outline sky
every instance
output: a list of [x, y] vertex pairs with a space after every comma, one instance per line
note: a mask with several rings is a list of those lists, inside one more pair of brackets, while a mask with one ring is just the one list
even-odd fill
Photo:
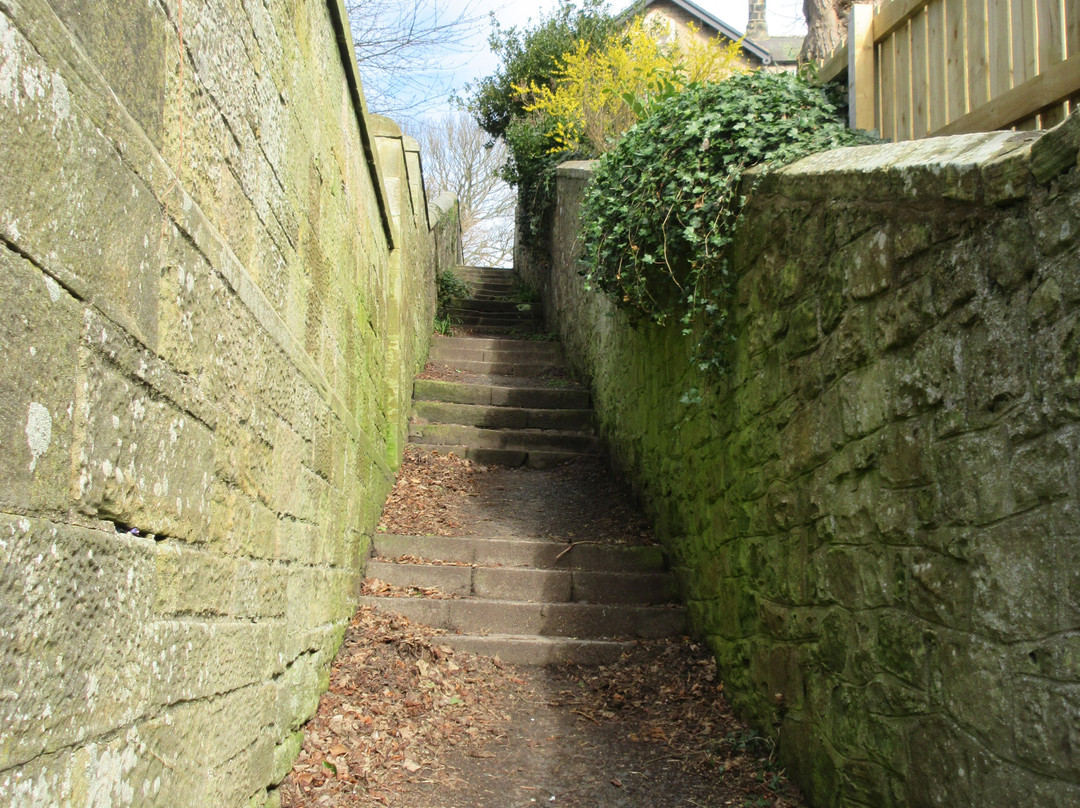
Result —
[[[428, 58], [432, 65], [430, 86], [419, 117], [436, 117], [451, 110], [450, 94], [464, 90], [465, 85], [494, 72], [498, 64], [497, 57], [488, 50], [487, 41], [490, 30], [489, 16], [493, 12], [502, 26], [528, 27], [530, 19], [535, 22], [558, 5], [557, 0], [530, 0], [526, 2], [511, 2], [507, 0], [419, 0], [442, 19], [453, 19], [463, 11], [476, 20], [464, 43], [457, 48], [430, 54]], [[800, 35], [806, 33], [802, 13], [802, 0], [767, 0], [767, 24], [771, 35]], [[748, 0], [694, 0], [695, 4], [737, 30], [744, 32], [748, 14]], [[621, 0], [610, 4], [616, 12], [629, 4], [627, 0]], [[398, 120], [407, 129], [408, 121]]]

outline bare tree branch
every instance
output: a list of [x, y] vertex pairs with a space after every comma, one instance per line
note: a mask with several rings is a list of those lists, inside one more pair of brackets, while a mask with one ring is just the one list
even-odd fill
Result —
[[429, 198], [443, 190], [454, 191], [458, 196], [462, 229], [463, 252], [467, 264], [482, 266], [506, 266], [512, 259], [513, 224], [515, 200], [514, 190], [500, 178], [499, 172], [507, 157], [507, 147], [501, 140], [491, 144], [490, 138], [467, 113], [457, 112], [423, 124], [418, 132], [424, 164], [424, 179]]
[[447, 4], [438, 0], [345, 0], [353, 35], [354, 49], [364, 85], [366, 100], [372, 111], [392, 117], [399, 121], [416, 117], [436, 99], [446, 98], [450, 94], [454, 54], [463, 54], [470, 46], [482, 18], [468, 1], [459, 11], [449, 10]]

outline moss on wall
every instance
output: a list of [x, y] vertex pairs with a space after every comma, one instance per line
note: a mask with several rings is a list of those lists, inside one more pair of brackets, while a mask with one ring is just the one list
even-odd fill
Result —
[[[752, 196], [733, 260], [739, 275], [731, 374], [719, 384], [698, 377], [689, 362], [690, 342], [675, 329], [631, 328], [608, 301], [584, 290], [575, 265], [576, 216], [589, 164], [562, 167], [550, 273], [529, 267], [571, 360], [592, 385], [601, 428], [614, 457], [649, 505], [681, 580], [695, 629], [709, 639], [736, 710], [778, 738], [781, 758], [815, 806], [1054, 806], [1080, 802], [1080, 668], [1076, 665], [1080, 620], [1080, 405], [1077, 335], [1080, 324], [1080, 171], [1077, 167], [1080, 117], [1041, 138], [1001, 133], [841, 150], [808, 158], [766, 178]], [[707, 390], [700, 405], [680, 402], [692, 388]]]
[[[399, 458], [412, 374], [426, 352], [434, 304], [434, 272], [457, 239], [456, 207], [446, 203], [430, 218], [415, 157], [402, 140], [378, 161], [353, 64], [342, 60], [339, 3], [184, 2], [182, 28], [177, 3], [124, 3], [104, 16], [98, 2], [29, 0], [0, 8], [0, 199], [0, 348], [7, 361], [0, 387], [0, 712], [0, 804], [16, 806], [244, 806], [266, 802], [298, 750], [296, 730], [313, 711], [354, 602], [369, 537]], [[403, 214], [393, 223], [383, 179], [394, 171], [403, 179], [394, 201]]]

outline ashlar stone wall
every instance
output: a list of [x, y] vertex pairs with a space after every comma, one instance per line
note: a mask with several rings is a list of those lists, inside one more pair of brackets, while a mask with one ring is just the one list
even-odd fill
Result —
[[400, 133], [384, 139], [372, 133], [340, 1], [156, 0], [20, 0], [0, 5], [0, 545], [0, 805], [25, 807], [232, 806], [275, 804], [275, 785], [291, 767], [354, 603], [370, 532], [399, 461], [412, 375], [425, 355], [433, 310], [435, 264], [458, 260], [456, 204], [424, 200], [418, 153]]
[[[1080, 117], [1047, 134], [996, 133], [840, 150], [805, 159], [760, 181], [752, 194], [733, 258], [738, 280], [730, 374], [712, 385], [691, 367], [691, 343], [675, 328], [632, 328], [606, 299], [584, 290], [576, 265], [577, 210], [590, 166], [569, 163], [560, 170], [551, 273], [529, 268], [574, 365], [591, 382], [602, 430], [613, 456], [647, 501], [682, 581], [694, 626], [712, 644], [729, 695], [738, 711], [778, 740], [780, 759], [816, 806], [928, 807], [1063, 806], [1080, 804], [1080, 174], [1077, 164]], [[694, 389], [704, 391], [700, 405], [680, 401]]]

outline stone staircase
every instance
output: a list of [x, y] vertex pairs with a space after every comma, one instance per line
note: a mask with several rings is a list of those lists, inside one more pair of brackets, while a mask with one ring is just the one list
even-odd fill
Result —
[[516, 273], [509, 269], [470, 267], [457, 267], [455, 274], [470, 285], [472, 292], [469, 298], [453, 300], [449, 313], [455, 322], [475, 333], [506, 333], [533, 334], [543, 331], [543, 320], [542, 305], [537, 301], [521, 299], [524, 287]]
[[[676, 586], [658, 547], [631, 547], [516, 537], [484, 538], [377, 535], [366, 574], [404, 593], [425, 590], [430, 596], [364, 596], [362, 602], [450, 632], [445, 643], [460, 650], [496, 655], [508, 663], [537, 665], [565, 661], [591, 665], [613, 662], [637, 640], [673, 635], [685, 630], [685, 613], [675, 602]], [[552, 341], [519, 339], [542, 328], [542, 310], [535, 302], [526, 309], [504, 307], [504, 301], [521, 288], [511, 270], [464, 268], [457, 273], [472, 286], [472, 297], [457, 302], [452, 312], [470, 336], [435, 337], [429, 358], [438, 375], [462, 378], [416, 379], [410, 443], [488, 464], [545, 469], [585, 455], [600, 455], [601, 445], [595, 433], [589, 392], [566, 378], [561, 346]]]
[[[485, 464], [512, 466], [550, 467], [582, 455], [599, 455], [602, 446], [595, 432], [589, 392], [567, 378], [560, 344], [542, 339], [518, 339], [523, 334], [539, 334], [543, 323], [540, 303], [510, 304], [500, 301], [520, 287], [512, 270], [465, 268], [458, 272], [474, 288], [471, 298], [459, 300], [451, 313], [472, 336], [434, 338], [429, 358], [435, 367], [460, 376], [462, 380], [418, 379], [414, 387], [414, 409], [409, 442], [459, 454]], [[530, 306], [525, 311], [507, 309], [494, 315], [478, 306]]]
[[368, 566], [368, 576], [395, 586], [438, 590], [440, 597], [363, 597], [360, 602], [405, 616], [420, 623], [454, 632], [446, 636], [446, 644], [459, 650], [498, 656], [507, 663], [536, 665], [570, 661], [582, 664], [606, 664], [615, 660], [638, 639], [676, 635], [684, 630], [685, 614], [674, 604], [675, 584], [659, 548], [580, 545], [537, 539], [404, 536], [379, 535], [373, 540], [373, 557]]

